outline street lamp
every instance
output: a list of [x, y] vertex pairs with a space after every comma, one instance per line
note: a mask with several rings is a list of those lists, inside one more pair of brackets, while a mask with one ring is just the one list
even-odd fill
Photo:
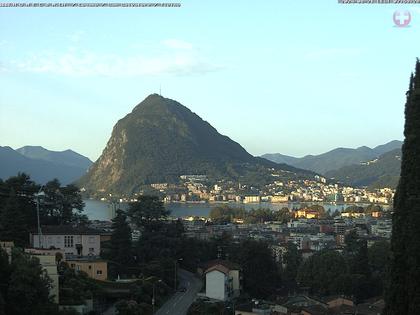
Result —
[[[154, 282], [153, 285], [153, 289], [152, 304], [152, 315], [155, 314], [155, 288], [156, 282]], [[162, 281], [163, 280], [158, 280], [157, 283], [161, 283]]]
[[39, 198], [40, 196], [44, 196], [46, 194], [41, 190], [45, 187], [42, 185], [39, 190], [37, 194], [34, 196], [36, 196], [37, 212], [37, 219], [38, 231], [38, 235], [39, 247], [42, 248], [43, 248], [42, 241], [42, 234], [40, 222], [40, 217], [39, 202]]
[[175, 260], [174, 265], [175, 263], [175, 268], [174, 283], [174, 290], [176, 293], [177, 287], [177, 269], [178, 261], [183, 261], [183, 258], [178, 258], [180, 259]]

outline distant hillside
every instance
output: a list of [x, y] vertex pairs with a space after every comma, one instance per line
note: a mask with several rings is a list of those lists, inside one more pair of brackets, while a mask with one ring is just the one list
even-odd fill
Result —
[[298, 162], [299, 160], [299, 158], [294, 157], [277, 153], [273, 153], [275, 154], [265, 154], [261, 157], [273, 162], [278, 163], [283, 163], [291, 165]]
[[300, 158], [296, 158], [280, 154], [264, 154], [262, 157], [275, 162], [281, 161], [281, 162], [289, 164], [298, 168], [310, 170], [325, 175], [327, 172], [340, 169], [340, 168], [376, 158], [385, 153], [395, 149], [400, 149], [402, 145], [402, 141], [395, 140], [386, 144], [378, 146], [372, 149], [365, 146], [360, 147], [356, 149], [344, 148], [338, 148], [319, 155], [310, 155]]
[[72, 183], [86, 173], [87, 169], [92, 162], [88, 159], [75, 152], [69, 150], [61, 152], [50, 151], [40, 147], [24, 147], [16, 151], [9, 147], [0, 147], [0, 178], [4, 180], [21, 172], [29, 174], [34, 181], [42, 184], [55, 178], [59, 179], [61, 183], [66, 184]]
[[25, 146], [16, 150], [16, 151], [29, 158], [42, 160], [75, 167], [84, 169], [88, 169], [93, 163], [90, 159], [71, 150], [59, 151], [54, 151], [48, 150], [40, 146]]
[[378, 188], [389, 187], [394, 188], [397, 186], [400, 174], [401, 166], [401, 149], [396, 149], [379, 156], [379, 158], [356, 165], [346, 166], [338, 170], [327, 172], [325, 176], [353, 186], [368, 186], [371, 188]]
[[142, 185], [161, 182], [177, 182], [180, 175], [191, 174], [203, 174], [212, 179], [232, 179], [256, 184], [271, 176], [272, 170], [282, 171], [284, 175], [290, 177], [298, 175], [313, 177], [313, 173], [297, 169], [291, 166], [283, 164], [277, 164], [261, 158], [257, 158], [248, 153], [243, 147], [226, 136], [219, 134], [216, 129], [187, 108], [176, 101], [154, 94], [149, 96], [142, 102], [134, 108], [132, 112], [117, 122], [113, 129], [112, 134], [102, 154], [89, 171], [79, 182], [79, 186], [86, 188], [90, 192], [106, 191], [127, 194], [137, 193]]

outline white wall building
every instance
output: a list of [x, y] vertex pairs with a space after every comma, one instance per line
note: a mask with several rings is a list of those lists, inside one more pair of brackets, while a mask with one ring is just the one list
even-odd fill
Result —
[[235, 267], [231, 264], [220, 261], [214, 265], [209, 267], [205, 272], [206, 280], [206, 296], [209, 298], [224, 301], [228, 300], [234, 297], [239, 296], [240, 291], [239, 268]]
[[63, 249], [65, 254], [81, 256], [99, 256], [100, 252], [100, 234], [98, 231], [86, 228], [75, 228], [71, 226], [43, 226], [41, 230], [41, 238], [38, 233], [30, 233], [30, 239], [31, 247], [36, 248], [51, 249], [49, 248]]

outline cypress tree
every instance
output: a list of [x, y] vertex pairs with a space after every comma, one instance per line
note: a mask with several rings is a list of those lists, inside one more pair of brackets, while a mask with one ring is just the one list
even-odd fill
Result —
[[118, 265], [116, 269], [117, 274], [123, 275], [127, 274], [128, 267], [132, 266], [132, 259], [131, 236], [131, 229], [127, 221], [127, 217], [125, 213], [121, 210], [116, 210], [116, 217], [111, 221], [113, 222], [112, 227], [113, 231], [111, 237], [110, 245], [111, 253], [111, 260], [117, 263]]
[[383, 315], [400, 315], [419, 314], [420, 306], [420, 62], [417, 58], [415, 73], [411, 75], [405, 110], [405, 127], [404, 132], [405, 140], [402, 149], [401, 175], [394, 200], [394, 206], [392, 236], [391, 244], [392, 256], [389, 287], [386, 296], [386, 306]]

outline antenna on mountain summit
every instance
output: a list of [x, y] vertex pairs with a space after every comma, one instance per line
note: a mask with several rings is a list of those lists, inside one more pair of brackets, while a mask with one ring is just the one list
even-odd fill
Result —
[[161, 93], [161, 84], [159, 87], [159, 95], [162, 96]]

